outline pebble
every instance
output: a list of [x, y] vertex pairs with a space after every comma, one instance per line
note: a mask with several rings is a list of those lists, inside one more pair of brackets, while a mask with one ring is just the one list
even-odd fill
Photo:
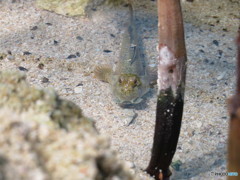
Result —
[[45, 23], [46, 25], [51, 26], [52, 26], [52, 23]]
[[219, 46], [219, 42], [217, 40], [213, 40], [213, 44], [217, 46]]
[[188, 128], [187, 131], [188, 136], [190, 137], [194, 136], [195, 132], [195, 130]]
[[31, 55], [33, 53], [27, 52], [29, 51], [25, 51], [24, 50], [23, 55]]
[[156, 67], [156, 64], [149, 64], [149, 68], [150, 66], [151, 68]]
[[223, 52], [222, 50], [218, 50], [218, 53], [220, 57], [222, 56]]
[[70, 88], [64, 88], [66, 89], [62, 89], [62, 93], [66, 94], [73, 93], [73, 90]]
[[42, 83], [46, 83], [49, 82], [49, 79], [45, 77], [43, 77], [41, 81]]
[[180, 171], [180, 168], [182, 164], [183, 163], [179, 160], [172, 162], [171, 165], [172, 168], [177, 171]]
[[20, 66], [17, 68], [21, 71], [25, 71], [25, 72], [29, 70], [21, 66]]
[[76, 85], [78, 86], [83, 86], [83, 83], [79, 83], [79, 84]]
[[221, 74], [217, 77], [217, 80], [222, 80], [224, 78], [225, 74], [225, 72]]
[[202, 122], [198, 121], [196, 121], [196, 127], [199, 128], [202, 126]]
[[58, 45], [59, 42], [55, 40], [53, 41], [54, 45]]
[[105, 49], [107, 50], [103, 50], [103, 52], [108, 53], [113, 52], [111, 50]]
[[38, 29], [38, 26], [34, 26], [29, 30], [33, 30], [33, 31]]
[[15, 57], [11, 55], [8, 55], [7, 57], [8, 61], [9, 59], [10, 61], [15, 59]]
[[84, 40], [83, 39], [81, 36], [77, 36], [76, 39], [80, 41]]
[[81, 93], [82, 93], [83, 89], [83, 87], [82, 86], [78, 86], [74, 88], [74, 93], [78, 94]]
[[129, 168], [135, 168], [136, 167], [134, 163], [130, 161], [125, 161], [126, 166]]
[[38, 66], [39, 69], [43, 69], [44, 68], [44, 64], [42, 63], [41, 62]]
[[77, 58], [75, 57], [77, 56], [72, 54], [68, 56], [67, 59]]
[[204, 59], [205, 64], [206, 63], [209, 63], [209, 60], [208, 59]]

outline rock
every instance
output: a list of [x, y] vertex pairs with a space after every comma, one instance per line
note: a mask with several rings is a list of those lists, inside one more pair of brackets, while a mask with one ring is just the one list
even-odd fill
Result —
[[7, 59], [11, 61], [15, 59], [15, 57], [11, 55], [9, 55], [8, 54]]
[[[182, 5], [184, 20], [198, 26], [202, 26], [204, 24], [209, 26], [212, 30], [217, 31], [221, 30], [234, 32], [234, 33], [238, 31], [239, 25], [239, 11], [240, 1], [234, 0], [236, 1], [229, 1], [225, 0], [221, 1], [217, 0], [195, 0], [191, 2], [190, 1], [182, 0]], [[218, 46], [218, 43], [213, 43], [217, 46]]]
[[83, 87], [82, 86], [78, 86], [74, 88], [74, 93], [78, 94], [81, 93], [82, 93], [83, 89]]
[[198, 129], [202, 127], [202, 122], [198, 121], [196, 121], [195, 125]]
[[182, 162], [180, 160], [176, 160], [178, 161], [175, 161], [171, 163], [171, 167], [177, 171], [180, 171], [180, 166], [181, 168]]
[[190, 128], [188, 128], [187, 131], [188, 136], [190, 137], [194, 136], [195, 132], [196, 131]]
[[217, 75], [217, 80], [222, 80], [225, 76], [225, 72], [221, 73], [218, 77]]
[[29, 70], [24, 67], [20, 66], [17, 68], [21, 71], [27, 71]]
[[110, 144], [109, 139], [99, 134], [95, 128], [93, 121], [83, 115], [81, 110], [78, 106], [71, 102], [60, 98], [53, 90], [49, 89], [43, 90], [32, 87], [26, 82], [26, 76], [22, 73], [0, 72], [0, 119], [1, 123], [0, 132], [0, 144], [1, 148], [0, 153], [0, 175], [6, 179], [27, 179], [36, 180], [51, 179], [55, 180], [60, 179], [82, 179], [90, 180], [101, 179], [112, 179], [114, 178], [130, 180], [135, 179], [131, 173], [129, 168], [117, 158], [117, 154], [110, 149]]
[[58, 14], [72, 16], [85, 16], [88, 9], [92, 9], [91, 8], [104, 2], [104, 0], [64, 0], [37, 0], [36, 3], [36, 5], [40, 8], [47, 10], [52, 11]]
[[3, 53], [0, 53], [0, 60], [5, 59], [6, 56], [7, 58], [7, 54]]
[[41, 62], [38, 66], [38, 68], [42, 70], [44, 68], [44, 64], [42, 63]]
[[41, 81], [43, 83], [48, 83], [49, 81], [49, 79], [45, 77], [43, 77]]

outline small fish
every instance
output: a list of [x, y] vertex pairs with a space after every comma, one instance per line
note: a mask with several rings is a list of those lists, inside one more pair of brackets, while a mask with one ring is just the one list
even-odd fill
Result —
[[139, 50], [139, 46], [133, 14], [133, 9], [131, 4], [129, 4], [130, 14], [130, 21], [128, 25], [126, 30], [123, 35], [123, 40], [121, 46], [120, 55], [119, 60], [114, 71], [109, 65], [101, 65], [96, 67], [94, 71], [95, 77], [101, 80], [110, 84], [114, 99], [120, 106], [122, 106], [141, 103], [142, 97], [149, 91], [150, 87], [150, 77], [147, 68], [143, 59], [140, 55]]

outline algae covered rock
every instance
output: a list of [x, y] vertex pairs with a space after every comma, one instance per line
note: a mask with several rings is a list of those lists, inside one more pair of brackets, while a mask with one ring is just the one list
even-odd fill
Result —
[[200, 26], [204, 24], [206, 25], [210, 25], [211, 29], [214, 30], [221, 30], [233, 32], [238, 32], [240, 15], [239, 11], [240, 9], [240, 1], [238, 0], [196, 0], [192, 1], [182, 0], [183, 11], [184, 19], [187, 22], [193, 23], [195, 25]]
[[58, 14], [72, 16], [82, 16], [86, 15], [86, 13], [87, 9], [100, 4], [104, 2], [104, 0], [37, 0], [36, 5], [41, 8], [47, 10], [55, 12]]
[[5, 72], [0, 72], [0, 135], [0, 179], [24, 179], [28, 180], [63, 179], [82, 179], [86, 180], [105, 179], [124, 179], [129, 180], [134, 179], [129, 170], [118, 158], [115, 152], [110, 150], [109, 140], [97, 132], [91, 119], [84, 117], [80, 108], [73, 103], [62, 99], [52, 90], [43, 90], [32, 87], [31, 88], [27, 82], [24, 74]]
[[70, 16], [85, 16], [89, 10], [104, 3], [112, 5], [118, 5], [126, 3], [128, 3], [128, 1], [126, 0], [37, 0], [36, 3], [37, 7], [47, 10], [52, 11], [58, 14]]

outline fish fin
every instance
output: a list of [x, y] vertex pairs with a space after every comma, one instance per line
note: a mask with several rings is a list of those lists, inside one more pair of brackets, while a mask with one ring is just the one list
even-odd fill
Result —
[[131, 62], [130, 61], [131, 65], [136, 59], [137, 51], [137, 45], [135, 44], [131, 44], [131, 47], [130, 47], [133, 52], [132, 51], [132, 56], [130, 60]]
[[105, 82], [109, 83], [110, 81], [110, 79], [109, 79], [112, 73], [112, 69], [111, 66], [107, 65], [99, 65], [95, 67], [94, 72], [94, 77], [104, 82]]
[[149, 73], [148, 71], [149, 75], [149, 84], [152, 89], [153, 87], [153, 86], [157, 84], [157, 69], [153, 69], [155, 70], [151, 70]]
[[141, 103], [143, 100], [143, 98], [139, 98], [141, 97], [138, 98], [131, 103], [137, 104]]

